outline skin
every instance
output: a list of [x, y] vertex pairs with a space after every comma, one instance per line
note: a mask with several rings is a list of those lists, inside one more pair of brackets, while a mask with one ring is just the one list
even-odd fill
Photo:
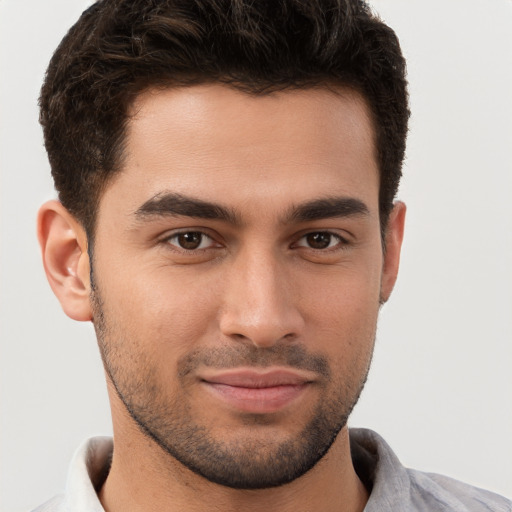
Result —
[[[243, 460], [272, 461], [277, 449], [287, 443], [301, 444], [305, 430], [324, 405], [330, 401], [348, 415], [362, 388], [371, 361], [379, 306], [389, 298], [397, 276], [406, 206], [396, 203], [389, 220], [383, 252], [378, 205], [379, 174], [375, 156], [374, 134], [366, 102], [351, 90], [308, 89], [255, 97], [217, 84], [146, 92], [135, 101], [127, 133], [126, 156], [122, 171], [109, 183], [100, 201], [93, 255], [94, 291], [91, 287], [87, 238], [80, 224], [55, 200], [42, 206], [39, 216], [39, 234], [47, 276], [65, 311], [72, 319], [94, 322], [106, 371], [113, 418], [115, 446], [111, 470], [99, 496], [106, 511], [180, 510], [225, 510], [362, 511], [368, 495], [352, 467], [347, 427], [343, 427], [320, 462], [288, 484], [266, 489], [241, 490], [215, 483], [187, 468], [141, 430], [133, 413], [150, 418], [144, 406], [167, 420], [174, 415], [206, 433], [223, 450], [244, 449]], [[203, 359], [213, 356], [216, 366], [256, 369], [291, 368], [289, 354], [305, 353], [305, 361], [327, 361], [328, 373], [308, 366], [309, 381], [294, 398], [273, 410], [241, 411], [238, 403], [226, 402], [204, 379], [212, 369]], [[161, 199], [170, 193], [219, 206], [227, 214], [211, 218], [168, 211], [176, 208], [176, 197]], [[338, 206], [314, 215], [304, 206], [327, 198]], [[202, 233], [198, 249], [185, 249], [179, 243], [195, 241], [191, 233]], [[188, 231], [188, 240], [177, 235]]]

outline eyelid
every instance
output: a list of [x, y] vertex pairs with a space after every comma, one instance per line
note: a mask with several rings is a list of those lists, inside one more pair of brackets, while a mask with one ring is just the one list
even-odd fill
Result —
[[[173, 250], [179, 251], [183, 253], [191, 253], [203, 251], [213, 248], [218, 248], [223, 246], [217, 239], [218, 237], [213, 236], [208, 229], [199, 227], [188, 227], [186, 228], [179, 228], [166, 233], [165, 235], [160, 238], [159, 242], [171, 246]], [[208, 238], [211, 242], [208, 247], [205, 247], [193, 249], [186, 249], [178, 245], [170, 242], [172, 239], [187, 233], [199, 233], [203, 237]]]
[[[296, 242], [292, 243], [292, 247], [303, 247], [310, 250], [314, 251], [323, 252], [333, 251], [342, 249], [351, 243], [348, 237], [343, 235], [336, 231], [331, 229], [318, 229], [314, 230], [309, 230], [303, 233], [298, 236]], [[339, 242], [332, 247], [328, 247], [323, 249], [316, 249], [312, 247], [305, 245], [299, 245], [299, 241], [303, 240], [308, 236], [314, 234], [321, 234], [329, 234]]]

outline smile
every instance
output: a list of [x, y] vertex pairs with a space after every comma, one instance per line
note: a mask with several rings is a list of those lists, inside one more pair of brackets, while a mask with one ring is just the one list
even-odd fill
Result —
[[246, 369], [238, 369], [201, 377], [202, 381], [210, 393], [223, 402], [241, 412], [256, 413], [262, 414], [276, 412], [290, 404], [302, 395], [313, 381], [309, 376], [299, 372], [278, 369], [262, 372]]

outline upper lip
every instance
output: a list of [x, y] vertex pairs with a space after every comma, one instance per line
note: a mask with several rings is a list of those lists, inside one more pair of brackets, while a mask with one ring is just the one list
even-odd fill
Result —
[[314, 380], [308, 372], [286, 369], [268, 369], [262, 370], [237, 368], [235, 369], [212, 373], [205, 372], [201, 375], [201, 379], [209, 383], [226, 385], [228, 386], [250, 388], [262, 388], [282, 386], [293, 386], [305, 384]]

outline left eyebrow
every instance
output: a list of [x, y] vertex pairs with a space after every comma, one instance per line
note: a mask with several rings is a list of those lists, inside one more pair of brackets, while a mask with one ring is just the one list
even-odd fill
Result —
[[329, 197], [327, 198], [314, 200], [297, 206], [291, 209], [287, 217], [287, 222], [305, 222], [333, 218], [356, 217], [371, 215], [369, 209], [364, 202], [356, 198], [338, 197]]

